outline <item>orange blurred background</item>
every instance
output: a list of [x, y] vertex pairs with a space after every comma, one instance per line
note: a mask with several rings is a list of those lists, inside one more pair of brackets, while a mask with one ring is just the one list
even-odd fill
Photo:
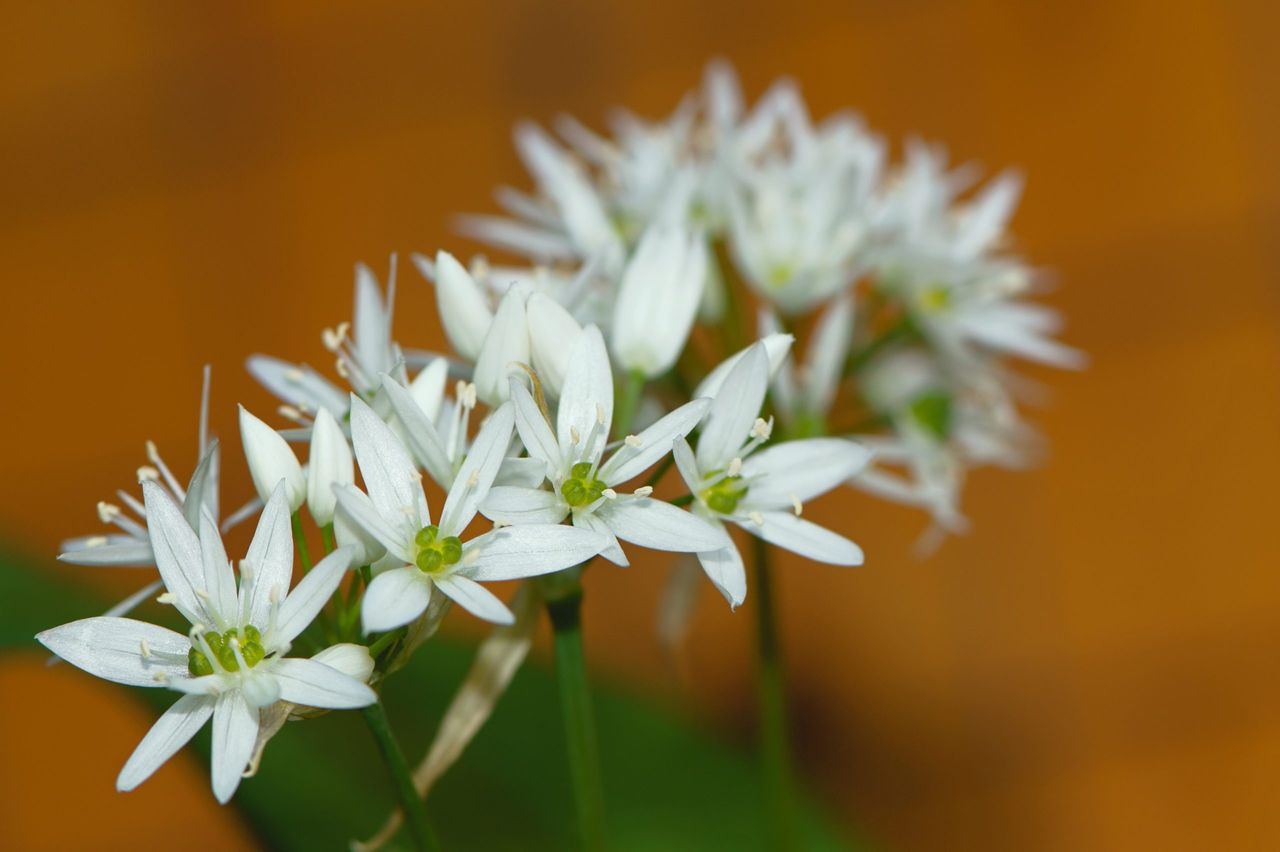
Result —
[[[214, 364], [215, 430], [235, 444], [235, 401], [266, 414], [273, 405], [241, 369], [254, 350], [325, 364], [319, 329], [349, 317], [353, 262], [364, 259], [382, 274], [389, 251], [480, 250], [450, 231], [454, 213], [491, 210], [494, 185], [527, 185], [509, 140], [514, 121], [571, 112], [596, 127], [612, 104], [665, 116], [715, 54], [733, 59], [752, 98], [781, 73], [796, 76], [816, 116], [851, 105], [894, 141], [914, 132], [946, 142], [956, 158], [1023, 169], [1029, 188], [1013, 229], [1027, 256], [1059, 273], [1052, 301], [1070, 318], [1067, 340], [1093, 357], [1083, 374], [1041, 374], [1054, 396], [1035, 416], [1053, 446], [1045, 466], [1028, 474], [979, 473], [965, 497], [975, 530], [924, 561], [911, 556], [924, 517], [850, 493], [814, 504], [812, 514], [853, 534], [869, 555], [859, 570], [786, 562], [780, 584], [797, 745], [806, 776], [842, 819], [890, 849], [1277, 849], [1280, 784], [1280, 591], [1273, 501], [1280, 472], [1280, 327], [1277, 323], [1280, 109], [1275, 3], [1068, 2], [636, 3], [579, 2], [290, 4], [8, 4], [0, 44], [0, 252], [4, 273], [4, 410], [0, 537], [60, 573], [120, 594], [138, 586], [141, 574], [55, 567], [58, 539], [98, 529], [93, 503], [129, 483], [150, 437], [180, 472], [193, 466], [199, 367]], [[30, 654], [0, 664], [0, 844], [9, 848], [110, 848], [197, 830], [205, 848], [252, 847], [233, 811], [218, 809], [194, 759], [176, 760], [134, 794], [117, 796], [111, 781], [152, 717], [115, 688]], [[678, 678], [653, 639], [654, 608], [667, 568], [654, 561], [631, 571], [594, 571], [588, 590], [588, 652], [602, 679], [640, 679], [652, 693], [745, 740], [753, 719], [750, 621], [707, 591]], [[429, 287], [404, 263], [396, 332], [410, 346], [441, 345]], [[223, 500], [234, 506], [251, 489], [233, 450]], [[450, 630], [479, 633], [474, 620], [452, 617]]]

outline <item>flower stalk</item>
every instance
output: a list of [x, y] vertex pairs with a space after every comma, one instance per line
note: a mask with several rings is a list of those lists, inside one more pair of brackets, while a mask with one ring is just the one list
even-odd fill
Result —
[[392, 731], [383, 704], [379, 701], [364, 708], [363, 713], [367, 725], [377, 744], [379, 751], [396, 788], [415, 847], [422, 852], [437, 852], [441, 848], [428, 818], [424, 803], [415, 790], [411, 773], [402, 751]]
[[560, 696], [581, 848], [587, 852], [599, 852], [605, 848], [603, 792], [594, 718], [586, 671], [581, 630], [582, 592], [579, 569], [548, 578], [544, 585], [547, 611], [553, 628], [555, 667]]
[[762, 539], [754, 538], [754, 558], [758, 667], [759, 746], [773, 841], [772, 847], [779, 850], [792, 850], [797, 848], [795, 793], [789, 744], [786, 701], [775, 604], [772, 592], [770, 546]]

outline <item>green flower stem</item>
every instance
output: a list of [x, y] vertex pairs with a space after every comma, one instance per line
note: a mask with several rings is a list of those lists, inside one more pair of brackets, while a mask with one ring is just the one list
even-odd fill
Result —
[[334, 524], [331, 522], [321, 527], [321, 533], [322, 543], [326, 554], [333, 552], [335, 548], [335, 541]]
[[686, 494], [678, 497], [674, 498], [669, 501], [672, 505], [680, 507], [691, 505], [694, 500], [694, 495], [690, 494]]
[[375, 659], [393, 643], [407, 634], [407, 628], [398, 628], [383, 634], [368, 647], [368, 651], [371, 657]]
[[620, 396], [618, 398], [613, 420], [614, 439], [620, 439], [629, 434], [630, 427], [635, 415], [641, 394], [646, 381], [645, 375], [640, 370], [632, 370], [625, 374]]
[[580, 581], [581, 567], [547, 577], [543, 585], [547, 600], [546, 607], [553, 627], [555, 667], [560, 693], [568, 757], [575, 799], [581, 848], [587, 852], [599, 852], [605, 848], [603, 792], [594, 720], [586, 672], [581, 631], [582, 590]]
[[846, 364], [846, 375], [853, 375], [857, 373], [868, 364], [885, 349], [901, 341], [909, 340], [915, 337], [918, 333], [914, 324], [909, 317], [904, 317], [863, 347], [851, 353]]
[[793, 850], [797, 848], [795, 795], [788, 739], [788, 729], [781, 657], [777, 632], [775, 606], [772, 594], [769, 544], [753, 535], [755, 586], [754, 590], [759, 664], [758, 675], [759, 743], [773, 838], [772, 849]]
[[292, 513], [292, 527], [294, 540], [304, 572], [310, 572], [312, 565], [309, 550], [302, 524], [301, 510]]
[[384, 762], [393, 781], [416, 849], [422, 852], [437, 852], [441, 848], [429, 821], [423, 801], [417, 794], [409, 767], [391, 729], [383, 706], [380, 701], [364, 708], [363, 714], [370, 731], [374, 737]]

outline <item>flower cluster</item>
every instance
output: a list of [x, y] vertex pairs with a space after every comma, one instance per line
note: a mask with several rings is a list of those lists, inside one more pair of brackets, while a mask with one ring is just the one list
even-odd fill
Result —
[[[728, 68], [713, 63], [703, 85], [662, 122], [618, 112], [607, 138], [564, 118], [554, 135], [530, 123], [517, 128], [516, 145], [536, 185], [531, 193], [502, 188], [497, 196], [508, 215], [465, 217], [464, 232], [519, 259], [502, 265], [441, 252], [412, 259], [433, 288], [451, 355], [401, 347], [393, 335], [395, 259], [384, 291], [371, 269], [357, 266], [353, 317], [322, 334], [336, 375], [261, 354], [248, 359], [249, 371], [279, 399], [280, 428], [240, 408], [240, 439], [257, 496], [227, 518], [219, 518], [220, 449], [207, 435], [208, 383], [202, 397], [199, 462], [185, 487], [149, 444], [140, 501], [126, 491], [97, 511], [117, 532], [66, 542], [62, 559], [79, 564], [156, 566], [160, 579], [106, 615], [50, 629], [38, 637], [52, 652], [95, 675], [129, 685], [167, 687], [183, 694], [144, 739], [119, 776], [121, 791], [135, 787], [213, 718], [213, 791], [225, 802], [283, 720], [376, 703], [378, 686], [433, 630], [453, 604], [498, 626], [516, 623], [514, 612], [485, 584], [560, 574], [574, 583], [594, 556], [627, 567], [636, 548], [691, 554], [732, 608], [748, 599], [747, 575], [733, 528], [816, 562], [857, 566], [864, 554], [848, 537], [805, 518], [806, 503], [844, 485], [928, 510], [939, 530], [963, 529], [958, 495], [967, 473], [981, 464], [1021, 465], [1035, 447], [1034, 432], [1019, 418], [1012, 357], [1072, 368], [1082, 356], [1051, 338], [1060, 325], [1053, 311], [1031, 302], [1039, 277], [1011, 250], [1004, 231], [1020, 187], [1008, 173], [975, 190], [972, 169], [949, 169], [939, 149], [911, 143], [900, 163], [891, 163], [884, 142], [850, 114], [813, 123], [794, 84], [780, 81], [748, 109]], [[159, 599], [191, 626], [183, 633], [121, 616], [164, 586]], [[229, 561], [220, 534], [257, 513], [257, 529], [243, 561]], [[327, 552], [312, 566], [307, 545], [308, 518]]]

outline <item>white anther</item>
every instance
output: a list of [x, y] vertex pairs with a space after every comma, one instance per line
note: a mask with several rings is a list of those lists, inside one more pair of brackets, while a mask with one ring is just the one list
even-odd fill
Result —
[[289, 368], [283, 375], [286, 380], [293, 383], [302, 383], [305, 379], [305, 375], [303, 371], [295, 367], [293, 368]]
[[497, 530], [505, 528], [511, 525], [509, 522], [499, 520], [493, 522], [493, 529]]
[[278, 413], [285, 418], [296, 422], [304, 420], [301, 410], [293, 405], [283, 404], [278, 407]]
[[802, 515], [803, 505], [799, 498], [793, 494], [789, 496], [795, 516], [799, 517]]
[[340, 348], [348, 330], [349, 326], [347, 323], [341, 323], [338, 327], [331, 329], [326, 328], [322, 332], [322, 341], [325, 348], [332, 352], [337, 352]]
[[158, 672], [153, 675], [153, 679], [158, 683], [165, 684], [170, 680], [168, 673], [161, 671], [163, 672]]
[[616, 491], [611, 488], [606, 488], [601, 492], [601, 496], [609, 500], [613, 500], [616, 499], [617, 495]]
[[757, 418], [752, 427], [750, 435], [757, 438], [766, 439], [770, 437], [773, 426], [772, 418], [767, 421], [762, 418]]
[[210, 600], [210, 597], [206, 590], [200, 589], [196, 589], [195, 593], [197, 597], [204, 601]]
[[764, 526], [764, 517], [760, 511], [752, 511], [747, 515], [750, 521], [757, 526]]
[[478, 486], [479, 470], [477, 469], [473, 469], [467, 483], [467, 488], [474, 488]]
[[171, 605], [176, 602], [176, 598], [171, 592], [166, 592], [156, 597], [156, 602], [165, 605]]
[[742, 459], [739, 457], [735, 457], [730, 462], [727, 468], [726, 474], [730, 477], [736, 477], [740, 475], [743, 463]]
[[596, 402], [596, 420], [598, 424], [603, 425], [605, 421], [605, 416], [602, 404]]
[[249, 583], [253, 581], [255, 571], [252, 563], [248, 560], [240, 560], [239, 567], [242, 583]]
[[638, 449], [642, 447], [643, 443], [637, 435], [627, 435], [624, 439], [624, 444], [633, 448]]
[[140, 655], [145, 659], [151, 658], [152, 654], [150, 647], [146, 640], [142, 639], [140, 642]]
[[109, 543], [109, 539], [104, 536], [95, 536], [85, 540], [84, 544], [86, 548], [92, 548], [104, 546]]
[[653, 493], [654, 489], [652, 486], [642, 486], [633, 492], [635, 497], [648, 497]]
[[469, 566], [475, 563], [475, 561], [480, 557], [480, 547], [473, 547], [464, 552], [461, 560], [463, 565]]
[[335, 371], [344, 379], [349, 379], [349, 370], [344, 359], [340, 358], [335, 361]]
[[145, 443], [145, 448], [147, 456], [154, 464], [159, 464], [159, 456], [156, 444], [151, 440], [147, 440]]
[[466, 409], [472, 409], [476, 407], [477, 403], [477, 389], [474, 383], [461, 380], [456, 384], [455, 395], [459, 403]]
[[571, 444], [576, 445], [580, 443], [581, 439], [580, 434], [576, 428], [571, 426], [570, 429], [570, 438]]
[[160, 473], [155, 467], [149, 466], [142, 466], [137, 469], [136, 474], [139, 481], [155, 481], [159, 479]]
[[110, 523], [122, 513], [120, 507], [105, 501], [99, 501], [97, 505], [98, 516], [103, 523]]

